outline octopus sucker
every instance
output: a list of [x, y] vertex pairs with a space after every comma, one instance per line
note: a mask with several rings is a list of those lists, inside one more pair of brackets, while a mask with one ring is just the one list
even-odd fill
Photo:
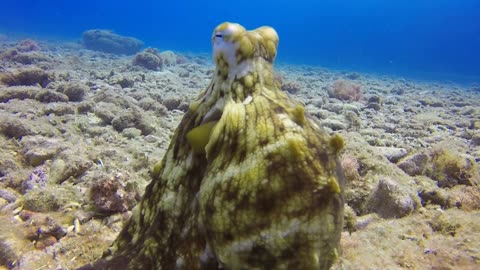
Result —
[[276, 56], [279, 39], [274, 28], [265, 26], [249, 31], [239, 24], [226, 22], [216, 27], [212, 34], [213, 57], [216, 68], [209, 86], [193, 100], [175, 132], [163, 160], [153, 168], [152, 181], [147, 187], [144, 197], [134, 210], [131, 218], [103, 258], [80, 269], [329, 269], [338, 256], [338, 246], [343, 225], [344, 183], [342, 171], [338, 164], [338, 155], [344, 144], [342, 136], [326, 134], [305, 111], [304, 106], [282, 91], [274, 78], [273, 64]]

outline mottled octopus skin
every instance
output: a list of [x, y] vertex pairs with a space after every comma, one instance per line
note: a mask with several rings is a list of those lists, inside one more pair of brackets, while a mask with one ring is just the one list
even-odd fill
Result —
[[84, 268], [105, 269], [202, 269], [329, 269], [336, 258], [343, 220], [343, 177], [337, 158], [338, 153], [343, 145], [343, 140], [337, 136], [328, 137], [304, 111], [304, 107], [280, 90], [279, 83], [274, 80], [273, 64], [278, 44], [278, 36], [273, 28], [263, 27], [248, 32], [240, 25], [226, 22], [215, 28], [212, 38], [216, 71], [209, 86], [193, 102], [176, 130], [164, 159], [154, 169], [152, 182], [148, 186], [143, 199], [133, 211], [132, 217], [102, 260]]

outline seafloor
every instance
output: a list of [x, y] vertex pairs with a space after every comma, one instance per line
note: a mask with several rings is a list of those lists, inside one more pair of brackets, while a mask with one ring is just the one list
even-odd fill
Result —
[[[98, 259], [116, 237], [150, 179], [149, 171], [163, 156], [172, 134], [191, 101], [210, 81], [214, 67], [209, 56], [149, 50], [157, 59], [156, 66], [150, 66], [134, 56], [123, 56], [87, 50], [77, 43], [53, 43], [35, 40], [15, 40], [0, 36], [0, 220], [0, 269], [73, 269]], [[327, 132], [342, 134], [347, 144], [340, 158], [347, 178], [345, 228], [341, 242], [340, 258], [332, 269], [480, 269], [480, 191], [479, 187], [480, 135], [480, 86], [460, 86], [454, 83], [421, 82], [400, 78], [328, 70], [320, 67], [283, 65], [276, 65], [277, 78], [283, 89], [306, 105], [306, 111], [319, 121]]]

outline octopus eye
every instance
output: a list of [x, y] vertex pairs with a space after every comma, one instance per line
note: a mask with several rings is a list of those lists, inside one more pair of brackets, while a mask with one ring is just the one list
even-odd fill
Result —
[[222, 38], [223, 38], [223, 35], [221, 34], [216, 34], [215, 37]]

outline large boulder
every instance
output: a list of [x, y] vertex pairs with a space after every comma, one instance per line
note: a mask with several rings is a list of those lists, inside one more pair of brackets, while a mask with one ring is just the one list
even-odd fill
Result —
[[116, 54], [122, 54], [131, 55], [136, 53], [140, 50], [144, 43], [142, 41], [132, 37], [127, 37], [116, 34], [111, 31], [107, 30], [94, 29], [92, 30], [88, 30], [83, 33], [82, 40], [84, 45], [87, 49], [99, 51]]

